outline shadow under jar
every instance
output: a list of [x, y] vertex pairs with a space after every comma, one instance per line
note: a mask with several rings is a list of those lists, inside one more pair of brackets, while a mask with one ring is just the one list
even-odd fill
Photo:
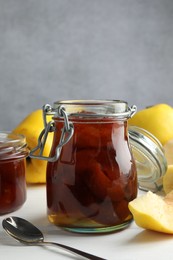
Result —
[[28, 154], [28, 149], [27, 149], [25, 137], [21, 135], [18, 135], [7, 132], [0, 132], [0, 215], [6, 214], [14, 211], [21, 207], [24, 203], [26, 199], [26, 189], [25, 170], [26, 158]]
[[55, 102], [53, 108], [49, 107], [45, 107], [45, 114], [49, 114], [53, 112], [53, 125], [54, 137], [50, 156], [47, 167], [47, 209], [49, 221], [56, 225], [75, 232], [90, 233], [109, 232], [125, 228], [132, 221], [132, 216], [128, 208], [128, 203], [137, 196], [137, 177], [136, 168], [129, 144], [127, 125], [127, 119], [135, 113], [136, 106], [129, 108], [126, 102], [122, 101], [93, 100], [85, 101], [65, 101]]

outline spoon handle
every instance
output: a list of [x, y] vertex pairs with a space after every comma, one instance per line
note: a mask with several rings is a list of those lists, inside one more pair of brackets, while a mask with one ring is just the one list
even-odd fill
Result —
[[68, 251], [72, 252], [78, 255], [80, 255], [88, 259], [93, 260], [106, 260], [106, 259], [90, 254], [72, 247], [65, 245], [53, 242], [49, 242], [43, 241], [45, 242], [41, 242], [38, 244], [42, 244], [53, 245], [58, 246], [62, 248], [67, 250]]

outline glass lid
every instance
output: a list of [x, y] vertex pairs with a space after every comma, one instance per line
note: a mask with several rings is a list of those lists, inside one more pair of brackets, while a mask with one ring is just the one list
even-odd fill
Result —
[[150, 190], [154, 192], [162, 189], [162, 178], [165, 173], [167, 169], [167, 162], [165, 157], [163, 148], [161, 144], [157, 138], [147, 131], [141, 128], [135, 126], [131, 126], [128, 128], [129, 136], [129, 140], [132, 150], [133, 155], [136, 163], [138, 179], [139, 188], [143, 190]]

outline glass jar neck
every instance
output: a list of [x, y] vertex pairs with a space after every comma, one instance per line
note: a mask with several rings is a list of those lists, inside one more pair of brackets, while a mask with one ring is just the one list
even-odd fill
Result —
[[9, 160], [9, 159], [25, 157], [28, 155], [28, 151], [26, 142], [26, 138], [23, 135], [15, 134], [8, 132], [0, 132], [0, 160]]
[[[110, 100], [69, 100], [67, 101], [61, 101], [55, 102], [53, 108], [51, 105], [47, 104], [43, 106], [43, 114], [44, 128], [40, 134], [38, 141], [38, 145], [30, 151], [30, 157], [38, 159], [46, 160], [50, 162], [53, 162], [59, 159], [61, 148], [72, 138], [74, 131], [74, 127], [73, 122], [68, 119], [73, 118], [85, 118], [93, 119], [104, 118], [104, 120], [108, 118], [113, 118], [117, 120], [124, 120], [124, 121], [133, 116], [136, 111], [136, 106], [128, 107], [127, 102], [116, 100], [108, 101]], [[55, 133], [56, 129], [54, 121], [56, 118], [63, 119], [64, 124], [61, 130], [61, 136], [56, 150], [56, 154], [50, 158], [50, 157], [43, 156], [44, 147], [46, 142], [47, 137], [50, 131]], [[48, 116], [53, 116], [54, 120], [48, 120]], [[35, 153], [39, 151], [39, 155]]]
[[54, 103], [53, 111], [55, 112], [55, 117], [60, 115], [58, 113], [59, 107], [63, 107], [65, 110], [68, 116], [78, 117], [95, 118], [111, 117], [119, 119], [127, 119], [133, 115], [136, 111], [136, 106], [130, 107], [129, 108], [127, 102], [119, 100], [68, 100], [64, 101], [58, 101]]

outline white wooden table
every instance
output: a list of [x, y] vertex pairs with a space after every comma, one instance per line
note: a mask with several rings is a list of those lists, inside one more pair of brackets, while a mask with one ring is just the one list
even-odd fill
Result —
[[[141, 229], [133, 222], [127, 229], [115, 233], [98, 235], [92, 235], [71, 233], [58, 228], [50, 223], [47, 218], [46, 211], [46, 191], [45, 185], [40, 186], [32, 186], [27, 188], [27, 200], [21, 209], [8, 215], [0, 216], [0, 259], [15, 260], [38, 260], [36, 259], [45, 260], [49, 259], [54, 260], [82, 259], [81, 257], [77, 257], [69, 253], [63, 251], [58, 248], [49, 246], [45, 247], [39, 246], [28, 246], [21, 244], [6, 234], [2, 227], [2, 219], [10, 216], [17, 216], [28, 219], [30, 221], [43, 231], [46, 240], [62, 243], [88, 252], [110, 260], [144, 260], [155, 259], [160, 260], [164, 259], [169, 260], [173, 260], [173, 235], [169, 235], [163, 234]], [[140, 195], [143, 192], [139, 192]]]

